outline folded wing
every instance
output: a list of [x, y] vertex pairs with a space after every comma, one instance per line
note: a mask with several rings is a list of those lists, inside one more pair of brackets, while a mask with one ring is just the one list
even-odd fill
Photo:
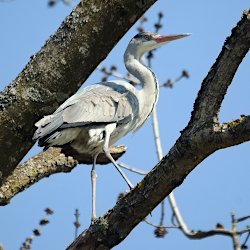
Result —
[[37, 129], [34, 135], [34, 139], [38, 139], [45, 138], [40, 141], [42, 141], [53, 134], [65, 128], [70, 128], [91, 126], [97, 124], [117, 123], [118, 124], [131, 122], [139, 110], [139, 107], [137, 98], [132, 91], [128, 90], [125, 86], [110, 82], [105, 83], [97, 84], [88, 87], [78, 92], [63, 103], [52, 115], [46, 116], [36, 123]]

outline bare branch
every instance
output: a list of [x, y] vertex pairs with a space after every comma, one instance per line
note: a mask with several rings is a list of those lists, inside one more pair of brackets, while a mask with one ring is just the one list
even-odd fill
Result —
[[191, 124], [196, 120], [205, 121], [209, 119], [209, 123], [218, 122], [218, 114], [221, 104], [226, 93], [227, 89], [231, 83], [236, 72], [241, 62], [249, 50], [250, 38], [250, 24], [249, 17], [250, 15], [248, 11], [245, 11], [242, 18], [238, 23], [236, 27], [232, 31], [231, 36], [227, 38], [225, 42], [221, 52], [213, 66], [211, 68], [207, 76], [203, 81], [202, 86], [199, 92], [198, 97], [195, 102], [194, 106], [194, 110], [192, 114], [192, 118], [189, 124]]
[[[79, 164], [87, 164], [92, 165], [93, 163], [93, 159], [92, 155], [86, 154], [82, 154], [84, 153], [79, 154], [79, 153], [69, 146], [66, 146], [60, 151], [67, 156], [70, 156], [77, 160]], [[112, 156], [116, 161], [118, 159], [126, 152], [127, 148], [127, 147], [123, 145], [119, 145], [115, 146], [111, 146], [109, 149]], [[106, 157], [105, 153], [100, 153], [97, 158], [96, 163], [100, 165], [104, 165], [110, 163], [110, 160]]]
[[222, 123], [224, 124], [214, 126], [214, 130], [215, 132], [213, 135], [213, 139], [217, 142], [218, 146], [218, 148], [222, 148], [231, 146], [239, 144], [244, 142], [250, 140], [250, 116], [246, 116], [242, 115], [240, 118], [227, 123]]
[[152, 113], [152, 122], [154, 134], [154, 138], [156, 149], [157, 156], [159, 161], [163, 158], [163, 153], [162, 149], [160, 136], [159, 129], [157, 114], [156, 109], [154, 109]]
[[250, 215], [246, 215], [248, 216], [244, 216], [242, 217], [237, 219], [237, 223], [241, 222], [245, 220], [250, 219]]
[[[160, 225], [158, 225], [153, 223], [148, 221], [148, 220], [145, 219], [144, 222], [149, 225], [156, 228]], [[179, 227], [175, 226], [164, 226], [162, 225], [163, 228], [170, 229], [179, 229]]]
[[244, 241], [241, 246], [242, 249], [247, 249], [247, 246], [246, 245], [250, 237], [250, 229]]
[[32, 247], [31, 245], [35, 237], [40, 236], [41, 236], [41, 231], [44, 226], [50, 223], [49, 218], [47, 218], [53, 214], [53, 210], [49, 209], [51, 208], [47, 208], [43, 211], [45, 211], [45, 215], [39, 222], [39, 223], [38, 227], [35, 228], [30, 236], [27, 238], [25, 240], [20, 248], [20, 250], [24, 250], [31, 249]]
[[76, 219], [74, 223], [73, 222], [75, 229], [75, 240], [77, 237], [78, 233], [78, 229], [81, 225], [79, 221], [79, 218], [80, 214], [78, 209], [76, 209], [75, 212], [74, 217], [75, 215], [75, 219]]
[[54, 111], [60, 104], [77, 90], [84, 81], [96, 67], [108, 54], [114, 46], [125, 33], [134, 23], [156, 0], [141, 1], [141, 0], [118, 0], [102, 1], [90, 0], [88, 1], [82, 1], [65, 20], [55, 34], [51, 36], [43, 47], [36, 55], [32, 56], [30, 61], [23, 70], [17, 77], [0, 95], [0, 150], [1, 154], [0, 163], [0, 186], [2, 181], [8, 177], [20, 161], [34, 144], [32, 140], [32, 135], [35, 129], [34, 124], [39, 118]]
[[247, 233], [250, 233], [250, 227], [246, 227], [248, 228], [238, 231], [237, 230], [237, 234], [240, 235]]
[[17, 167], [13, 173], [13, 174], [8, 177], [3, 184], [0, 189], [0, 204], [3, 205], [7, 204], [12, 197], [16, 194], [22, 191], [28, 187], [42, 178], [50, 176], [52, 174], [60, 172], [69, 172], [77, 165], [77, 161], [71, 157], [67, 157], [59, 152], [62, 151], [58, 148], [51, 148], [46, 151], [40, 153]]
[[105, 72], [104, 69], [105, 68], [98, 66], [97, 69], [102, 72], [109, 76], [113, 76], [121, 79], [127, 80], [129, 83], [130, 81], [136, 83], [134, 84], [138, 84], [138, 80], [134, 77], [131, 75], [128, 76], [115, 71], [113, 71], [105, 69]]
[[[169, 194], [168, 198], [173, 214], [177, 221], [180, 229], [181, 229], [184, 234], [189, 235], [190, 233], [190, 231], [185, 223], [179, 210], [174, 196], [174, 193], [173, 192]], [[159, 162], [163, 157], [163, 154], [160, 137], [158, 121], [156, 109], [154, 109], [152, 113], [152, 120], [154, 135], [155, 144], [156, 146], [156, 150]]]
[[136, 173], [140, 175], [144, 175], [144, 176], [148, 173], [144, 171], [133, 167], [131, 167], [126, 164], [122, 162], [117, 162], [118, 165], [123, 168], [132, 172]]
[[232, 234], [231, 238], [232, 236], [233, 246], [234, 250], [241, 250], [241, 248], [237, 232], [237, 219], [236, 221], [235, 216], [232, 212], [231, 216], [232, 220], [231, 224], [232, 222]]
[[[92, 164], [93, 160], [91, 155], [82, 154], [78, 154], [74, 151], [68, 148], [67, 153], [63, 150], [59, 148], [50, 148], [45, 151], [40, 153], [26, 161], [25, 163], [18, 165], [11, 175], [5, 180], [0, 188], [0, 205], [4, 205], [8, 204], [11, 198], [20, 192], [34, 184], [43, 178], [44, 178], [56, 173], [66, 173], [71, 171], [78, 163], [87, 164]], [[120, 157], [124, 154], [126, 150], [125, 146], [120, 145], [120, 146], [110, 148], [110, 152], [115, 160]], [[106, 164], [110, 162], [108, 158], [103, 153], [98, 156], [97, 161], [98, 164]]]
[[[228, 85], [229, 85], [235, 72], [246, 53], [249, 46], [250, 18], [245, 14], [241, 20], [233, 30], [231, 36], [227, 41], [224, 46], [221, 53], [214, 66], [204, 81], [194, 106], [194, 110], [190, 121], [187, 127], [182, 131], [181, 135], [169, 152], [135, 188], [122, 198], [118, 200], [117, 204], [103, 216], [99, 218], [71, 244], [68, 249], [87, 249], [109, 249], [120, 243], [130, 232], [133, 228], [145, 218], [165, 197], [171, 193], [173, 189], [181, 184], [189, 173], [201, 162], [208, 156], [218, 149], [218, 143], [213, 140], [213, 122], [209, 122], [212, 116], [216, 115]], [[195, 232], [194, 236], [190, 235], [194, 239], [218, 234], [223, 235], [231, 235], [230, 230], [220, 229], [215, 229], [208, 231], [199, 231]], [[222, 82], [221, 73], [225, 78]], [[230, 50], [225, 46], [231, 45]], [[238, 57], [232, 59], [232, 55]], [[227, 75], [224, 75], [226, 70]]]
[[180, 229], [185, 235], [189, 237], [191, 234], [191, 232], [187, 226], [182, 216], [178, 207], [173, 193], [171, 193], [168, 197], [169, 202], [172, 210], [173, 212], [173, 216], [176, 220]]

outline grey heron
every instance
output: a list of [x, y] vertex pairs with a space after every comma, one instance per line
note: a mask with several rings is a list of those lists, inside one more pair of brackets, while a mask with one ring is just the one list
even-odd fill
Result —
[[104, 152], [128, 184], [129, 188], [133, 188], [132, 184], [121, 170], [112, 156], [109, 151], [109, 147], [129, 132], [138, 130], [144, 123], [150, 115], [155, 106], [158, 98], [159, 86], [155, 75], [150, 68], [144, 65], [141, 61], [142, 56], [146, 53], [171, 41], [188, 36], [190, 34], [166, 35], [160, 35], [155, 33], [145, 32], [141, 32], [134, 37], [129, 43], [124, 55], [124, 62], [128, 71], [140, 81], [141, 88], [138, 89], [129, 83], [124, 81], [108, 81], [99, 83], [86, 87], [79, 91], [68, 99], [52, 114], [44, 117], [35, 124], [37, 128], [33, 139], [38, 140], [38, 145], [46, 149], [51, 146], [58, 147], [62, 147], [67, 144], [80, 153], [87, 153], [92, 155], [93, 159], [93, 164], [91, 172], [92, 188], [92, 221], [96, 217], [95, 206], [96, 180], [96, 173], [95, 168], [97, 156], [100, 152]]

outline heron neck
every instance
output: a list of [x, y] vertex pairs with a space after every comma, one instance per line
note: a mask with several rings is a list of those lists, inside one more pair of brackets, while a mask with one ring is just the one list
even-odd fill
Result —
[[155, 75], [150, 68], [146, 67], [142, 62], [141, 64], [141, 55], [137, 54], [132, 54], [126, 51], [125, 55], [124, 56], [125, 65], [128, 71], [139, 80], [145, 94], [148, 95], [158, 96], [158, 82], [155, 76]]
[[142, 87], [139, 91], [138, 89], [141, 107], [140, 112], [141, 125], [140, 123], [141, 126], [153, 110], [154, 107], [157, 101], [159, 92], [159, 87], [158, 82], [154, 74], [151, 69], [150, 69], [140, 62], [141, 55], [138, 55], [135, 53], [132, 54], [126, 51], [125, 55], [124, 56], [125, 65], [128, 71], [139, 80]]

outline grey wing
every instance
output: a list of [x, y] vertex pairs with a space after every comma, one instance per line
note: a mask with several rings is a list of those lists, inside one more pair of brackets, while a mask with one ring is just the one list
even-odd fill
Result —
[[91, 95], [86, 98], [80, 100], [73, 105], [67, 108], [63, 112], [63, 121], [65, 124], [65, 126], [73, 126], [84, 125], [92, 123], [110, 123], [115, 122], [119, 123], [126, 122], [134, 117], [133, 108], [138, 106], [135, 105], [133, 100], [128, 92], [122, 94], [117, 92], [113, 90], [107, 90], [102, 93], [95, 92]]
[[34, 140], [42, 137], [47, 136], [54, 132], [60, 128], [65, 128], [85, 126], [96, 123], [126, 123], [132, 120], [139, 110], [138, 100], [135, 94], [124, 87], [111, 82], [98, 84], [88, 87], [71, 97], [56, 110], [54, 114], [45, 117], [35, 124], [38, 128], [34, 136]]

